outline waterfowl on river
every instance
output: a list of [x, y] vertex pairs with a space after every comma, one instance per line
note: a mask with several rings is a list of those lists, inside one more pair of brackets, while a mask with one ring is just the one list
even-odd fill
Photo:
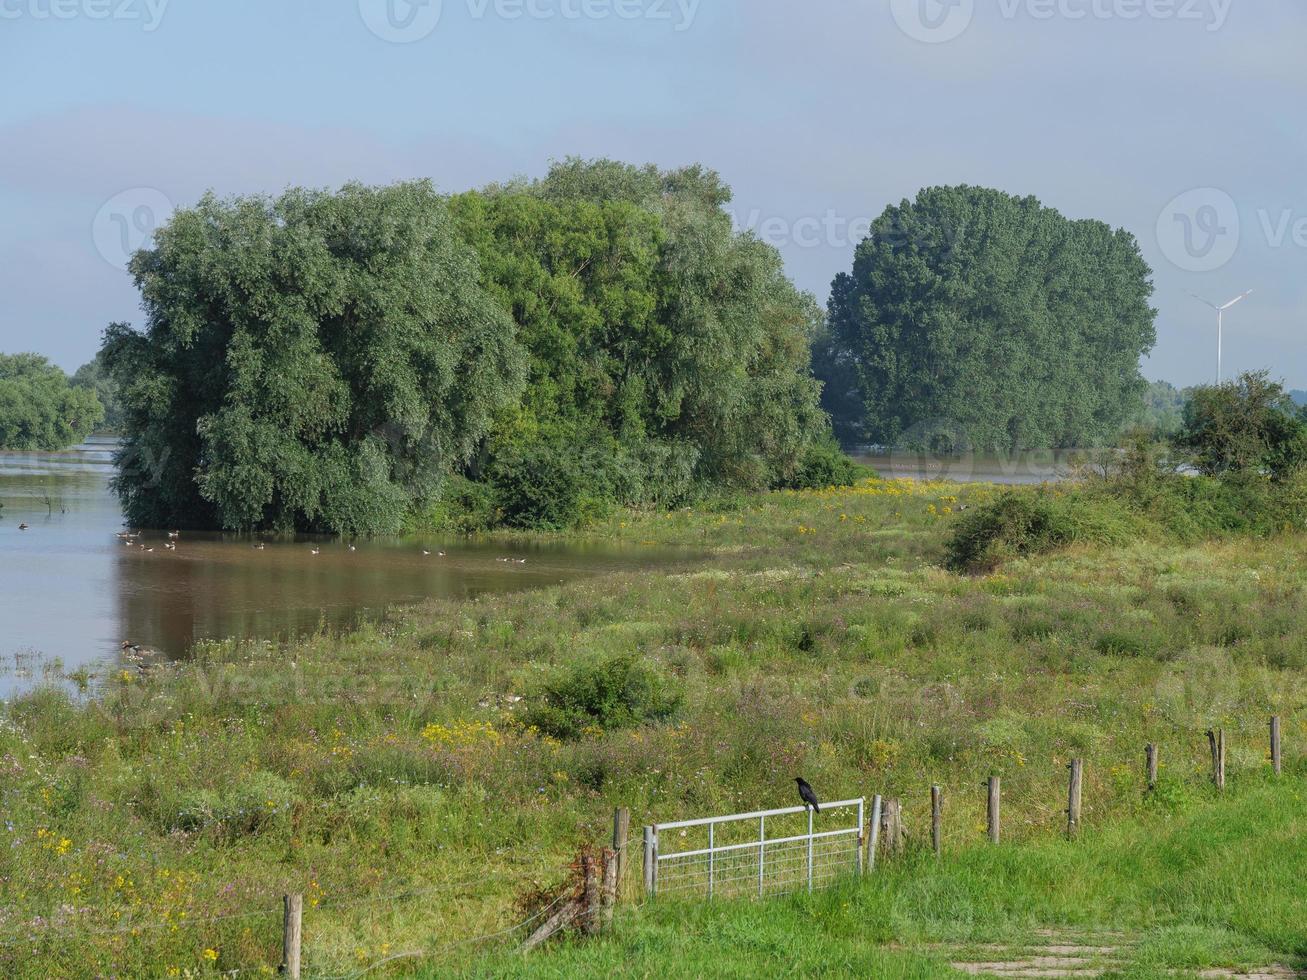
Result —
[[180, 532], [179, 530], [168, 531], [168, 537], [171, 539], [175, 539], [179, 538]]
[[315, 556], [321, 554], [321, 549], [317, 547], [313, 547], [315, 548], [311, 548], [311, 554]]
[[29, 529], [29, 525], [24, 522], [19, 524], [18, 528], [21, 532]]

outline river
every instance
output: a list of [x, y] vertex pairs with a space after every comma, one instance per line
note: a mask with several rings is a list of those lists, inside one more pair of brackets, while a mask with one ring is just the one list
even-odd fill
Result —
[[114, 441], [97, 439], [61, 453], [0, 453], [0, 665], [0, 697], [29, 685], [42, 662], [60, 661], [66, 671], [118, 656], [125, 641], [152, 649], [165, 657], [184, 658], [199, 639], [283, 638], [325, 627], [339, 630], [384, 613], [388, 606], [436, 597], [467, 597], [539, 587], [581, 577], [680, 561], [686, 554], [647, 547], [571, 544], [516, 548], [467, 540], [394, 538], [345, 543], [337, 539], [268, 540], [260, 551], [240, 536], [183, 532], [170, 550], [166, 532], [146, 533], [128, 545], [115, 536], [124, 528], [118, 502], [109, 489]]

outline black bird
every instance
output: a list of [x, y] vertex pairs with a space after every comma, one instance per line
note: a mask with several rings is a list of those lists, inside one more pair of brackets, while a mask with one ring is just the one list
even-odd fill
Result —
[[806, 806], [811, 806], [815, 812], [820, 812], [819, 802], [813, 788], [801, 777], [797, 777], [795, 781], [798, 787], [799, 794], [801, 798]]

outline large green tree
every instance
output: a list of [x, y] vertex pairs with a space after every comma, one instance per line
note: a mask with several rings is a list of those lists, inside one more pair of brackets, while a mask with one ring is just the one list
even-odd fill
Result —
[[91, 390], [71, 386], [66, 373], [42, 356], [30, 353], [11, 355], [0, 354], [0, 450], [61, 450], [79, 442], [91, 433], [103, 418], [103, 408]]
[[148, 318], [143, 333], [118, 323], [107, 330], [103, 352], [122, 396], [125, 440], [116, 484], [130, 522], [140, 525], [327, 530], [360, 533], [396, 531], [413, 509], [435, 496], [446, 476], [470, 459], [498, 413], [514, 403], [521, 388], [522, 360], [511, 319], [481, 287], [477, 257], [458, 237], [444, 202], [425, 181], [378, 188], [349, 185], [337, 193], [292, 190], [277, 198], [204, 199], [194, 208], [178, 211], [130, 265]]
[[821, 315], [812, 298], [797, 291], [784, 275], [778, 252], [750, 235], [734, 233], [726, 207], [731, 193], [716, 174], [699, 167], [666, 172], [612, 162], [571, 160], [556, 164], [545, 178], [460, 195], [451, 204], [465, 236], [480, 254], [486, 285], [512, 314], [530, 358], [530, 382], [518, 410], [505, 416], [487, 446], [486, 470], [501, 482], [541, 468], [516, 465], [517, 457], [546, 455], [579, 460], [581, 485], [596, 494], [629, 502], [676, 502], [711, 487], [759, 488], [790, 480], [827, 424], [819, 405], [819, 386], [810, 374], [807, 348]]
[[881, 444], [922, 443], [995, 451], [1095, 445], [1111, 441], [1139, 410], [1144, 386], [1138, 359], [1155, 344], [1151, 274], [1132, 235], [1097, 221], [1072, 221], [1034, 200], [974, 186], [930, 188], [884, 213], [857, 249], [853, 269], [834, 280], [829, 308], [828, 362], [854, 366], [858, 383], [862, 419], [837, 419], [845, 427], [859, 425], [864, 438]]

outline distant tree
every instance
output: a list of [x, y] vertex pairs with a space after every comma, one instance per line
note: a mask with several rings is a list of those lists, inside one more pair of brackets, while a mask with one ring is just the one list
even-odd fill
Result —
[[97, 353], [93, 359], [80, 367], [72, 376], [72, 384], [76, 387], [91, 390], [100, 402], [104, 410], [103, 428], [112, 431], [118, 431], [124, 419], [118, 396], [118, 386], [105, 365], [103, 353]]
[[1184, 411], [1184, 424], [1176, 443], [1190, 453], [1195, 466], [1207, 476], [1260, 471], [1280, 480], [1307, 464], [1307, 420], [1281, 385], [1270, 380], [1267, 371], [1242, 374], [1236, 381], [1194, 389]]
[[179, 211], [155, 234], [155, 248], [137, 254], [130, 265], [148, 317], [144, 333], [116, 323], [106, 331], [103, 354], [123, 402], [125, 438], [116, 485], [130, 523], [143, 526], [297, 529], [366, 533], [395, 531], [411, 511], [434, 497], [446, 476], [470, 459], [497, 415], [514, 404], [521, 388], [522, 360], [511, 319], [481, 287], [477, 258], [457, 235], [444, 202], [425, 181], [376, 188], [348, 185], [337, 194], [294, 189], [277, 198], [204, 199], [194, 208]]
[[882, 214], [857, 250], [853, 270], [836, 277], [828, 310], [832, 349], [825, 363], [856, 366], [867, 439], [884, 444], [940, 439], [986, 451], [1098, 445], [1114, 440], [1125, 422], [1138, 413], [1145, 384], [1139, 372], [1139, 358], [1156, 343], [1150, 272], [1132, 235], [1095, 221], [1071, 221], [1031, 197], [1019, 198], [994, 190], [962, 186], [929, 189]]
[[0, 449], [33, 451], [38, 450], [57, 451], [76, 444], [88, 436], [103, 419], [103, 409], [93, 392], [70, 385], [67, 375], [44, 357], [29, 352], [12, 355], [0, 354]]
[[1179, 433], [1183, 426], [1184, 416], [1184, 408], [1190, 398], [1190, 389], [1182, 390], [1165, 381], [1149, 382], [1143, 394], [1143, 405], [1134, 422], [1158, 437], [1165, 439], [1173, 437]]

